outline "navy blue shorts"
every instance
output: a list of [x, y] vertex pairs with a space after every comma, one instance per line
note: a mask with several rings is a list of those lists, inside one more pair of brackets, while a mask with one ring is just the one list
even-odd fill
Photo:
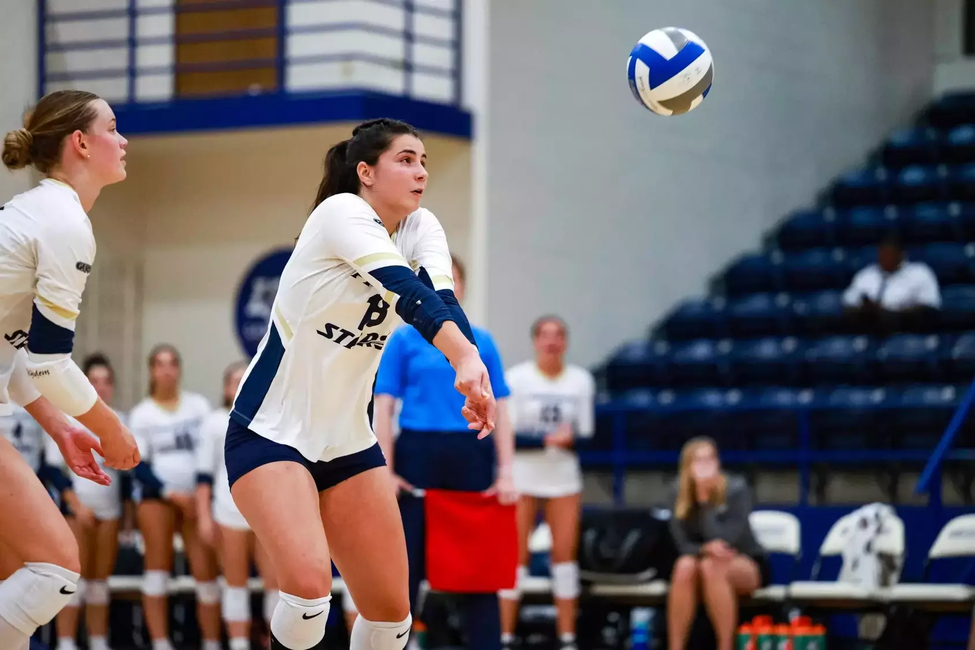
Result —
[[378, 442], [368, 449], [328, 461], [309, 461], [292, 447], [272, 441], [254, 432], [231, 418], [229, 423], [225, 444], [225, 459], [230, 486], [247, 473], [265, 464], [281, 461], [293, 461], [305, 467], [311, 474], [319, 492], [326, 490], [350, 478], [373, 468], [386, 466], [386, 461]]

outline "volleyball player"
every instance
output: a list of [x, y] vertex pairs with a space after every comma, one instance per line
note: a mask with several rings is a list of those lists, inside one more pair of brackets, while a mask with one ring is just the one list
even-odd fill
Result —
[[[72, 492], [67, 497], [66, 516], [78, 542], [80, 551], [81, 574], [78, 589], [71, 602], [58, 615], [56, 621], [58, 641], [56, 650], [75, 650], [80, 608], [84, 603], [86, 611], [86, 622], [89, 650], [109, 650], [107, 639], [110, 595], [108, 579], [114, 569], [117, 555], [122, 504], [121, 482], [115, 470], [102, 467], [112, 480], [111, 485], [104, 486], [76, 477], [72, 481]], [[114, 371], [108, 359], [102, 354], [92, 354], [83, 361], [82, 369], [101, 399], [110, 406], [113, 402], [115, 385]]]
[[411, 625], [405, 543], [392, 480], [370, 423], [372, 388], [382, 349], [398, 315], [444, 353], [456, 372], [455, 387], [467, 397], [463, 412], [471, 427], [485, 437], [494, 426], [495, 408], [488, 373], [478, 353], [469, 324], [452, 293], [451, 260], [443, 230], [433, 213], [418, 207], [428, 179], [423, 143], [411, 125], [383, 118], [358, 125], [350, 138], [330, 148], [315, 204], [280, 279], [268, 329], [236, 395], [224, 453], [234, 500], [271, 558], [281, 594], [271, 620], [272, 646], [305, 650], [322, 641], [330, 604], [332, 557], [359, 611], [351, 635], [350, 650], [403, 650]]
[[[101, 452], [109, 467], [128, 470], [139, 461], [137, 443], [112, 410], [102, 401], [70, 356], [82, 292], [95, 257], [95, 240], [87, 214], [103, 187], [125, 179], [125, 140], [116, 129], [116, 119], [108, 104], [93, 94], [80, 91], [59, 91], [45, 95], [25, 118], [23, 128], [6, 134], [0, 159], [11, 171], [31, 164], [44, 178], [37, 187], [18, 195], [2, 207], [0, 224], [0, 402], [20, 404], [57, 443], [70, 469], [80, 476], [104, 483], [109, 480], [93, 458], [92, 449]], [[14, 650], [25, 646], [37, 627], [50, 621], [76, 592], [80, 568], [77, 544], [66, 522], [29, 467], [8, 441], [0, 441], [0, 542], [22, 565], [0, 588], [0, 650]], [[71, 425], [65, 415], [73, 416], [100, 439], [100, 445], [86, 432]]]
[[269, 624], [278, 595], [270, 562], [235, 504], [231, 495], [224, 458], [224, 447], [230, 408], [246, 367], [246, 363], [234, 363], [223, 372], [223, 404], [208, 415], [201, 428], [197, 459], [197, 504], [199, 533], [204, 542], [217, 549], [225, 582], [222, 594], [222, 617], [227, 626], [230, 650], [247, 650], [250, 646], [250, 624], [251, 620], [250, 593], [247, 585], [253, 558], [264, 583], [264, 615]]
[[[507, 378], [510, 390], [510, 415], [516, 436], [516, 449], [513, 470], [515, 488], [522, 495], [518, 504], [519, 552], [518, 581], [528, 576], [528, 540], [535, 523], [540, 503], [544, 503], [545, 518], [552, 532], [551, 570], [553, 595], [557, 611], [557, 627], [563, 650], [575, 649], [577, 600], [579, 593], [579, 574], [577, 559], [582, 483], [580, 464], [574, 448], [578, 439], [591, 437], [594, 431], [594, 403], [595, 383], [591, 374], [583, 368], [566, 363], [567, 328], [562, 319], [555, 316], [545, 316], [536, 320], [531, 329], [535, 358], [508, 369]], [[517, 622], [520, 591], [516, 589], [501, 593], [503, 641], [511, 645]]]
[[168, 583], [174, 556], [174, 532], [180, 531], [191, 572], [196, 582], [197, 615], [204, 641], [204, 650], [220, 650], [220, 598], [215, 553], [199, 538], [196, 522], [196, 452], [201, 424], [212, 409], [206, 399], [198, 394], [180, 389], [181, 361], [178, 351], [172, 345], [162, 344], [154, 347], [149, 356], [149, 395], [133, 408], [129, 417], [129, 424], [138, 441], [144, 460], [135, 470], [138, 523], [145, 543], [145, 570], [142, 589], [146, 620], [154, 650], [172, 650], [169, 639]]

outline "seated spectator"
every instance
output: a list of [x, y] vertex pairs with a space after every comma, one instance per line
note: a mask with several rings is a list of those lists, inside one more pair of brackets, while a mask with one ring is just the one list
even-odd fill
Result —
[[903, 250], [897, 240], [891, 237], [884, 240], [878, 248], [878, 262], [862, 269], [855, 276], [842, 297], [854, 329], [860, 332], [879, 335], [885, 335], [899, 331], [924, 331], [934, 311], [941, 307], [941, 299], [937, 277], [925, 263], [907, 261]]
[[753, 535], [749, 522], [752, 505], [751, 491], [743, 479], [725, 475], [721, 470], [716, 444], [710, 438], [692, 438], [682, 449], [677, 483], [670, 494], [673, 511], [670, 528], [680, 556], [673, 570], [668, 598], [668, 637], [670, 650], [684, 650], [689, 629], [697, 612], [699, 594], [714, 628], [718, 650], [732, 650], [738, 619], [737, 599], [752, 592], [768, 583], [769, 567], [766, 554]]

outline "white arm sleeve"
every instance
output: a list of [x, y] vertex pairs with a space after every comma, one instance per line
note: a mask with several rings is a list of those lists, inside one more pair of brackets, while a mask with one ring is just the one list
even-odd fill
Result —
[[579, 412], [577, 424], [577, 435], [582, 438], [588, 438], [592, 437], [594, 433], [595, 407], [595, 381], [590, 373], [584, 372], [584, 381], [581, 392], [579, 396]]
[[82, 371], [69, 356], [61, 354], [54, 355], [28, 355], [27, 370], [35, 388], [65, 414], [74, 418], [90, 411], [98, 399], [97, 393]]
[[42, 395], [34, 384], [27, 372], [27, 364], [28, 360], [27, 353], [22, 349], [15, 352], [12, 371], [8, 383], [8, 393], [11, 400], [20, 406], [25, 406], [35, 401]]

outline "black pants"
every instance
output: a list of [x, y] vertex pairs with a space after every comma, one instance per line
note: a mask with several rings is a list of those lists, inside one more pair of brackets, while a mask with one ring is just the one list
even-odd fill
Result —
[[[487, 489], [494, 483], [496, 459], [494, 444], [492, 437], [478, 440], [474, 431], [439, 432], [403, 430], [395, 443], [394, 462], [395, 472], [415, 487], [425, 489], [442, 489], [479, 492]], [[497, 594], [466, 594], [459, 597], [464, 615], [469, 650], [500, 650], [500, 615]], [[415, 611], [419, 586], [425, 575], [425, 523], [422, 499], [403, 494], [399, 502], [405, 532], [409, 563], [411, 608]]]

